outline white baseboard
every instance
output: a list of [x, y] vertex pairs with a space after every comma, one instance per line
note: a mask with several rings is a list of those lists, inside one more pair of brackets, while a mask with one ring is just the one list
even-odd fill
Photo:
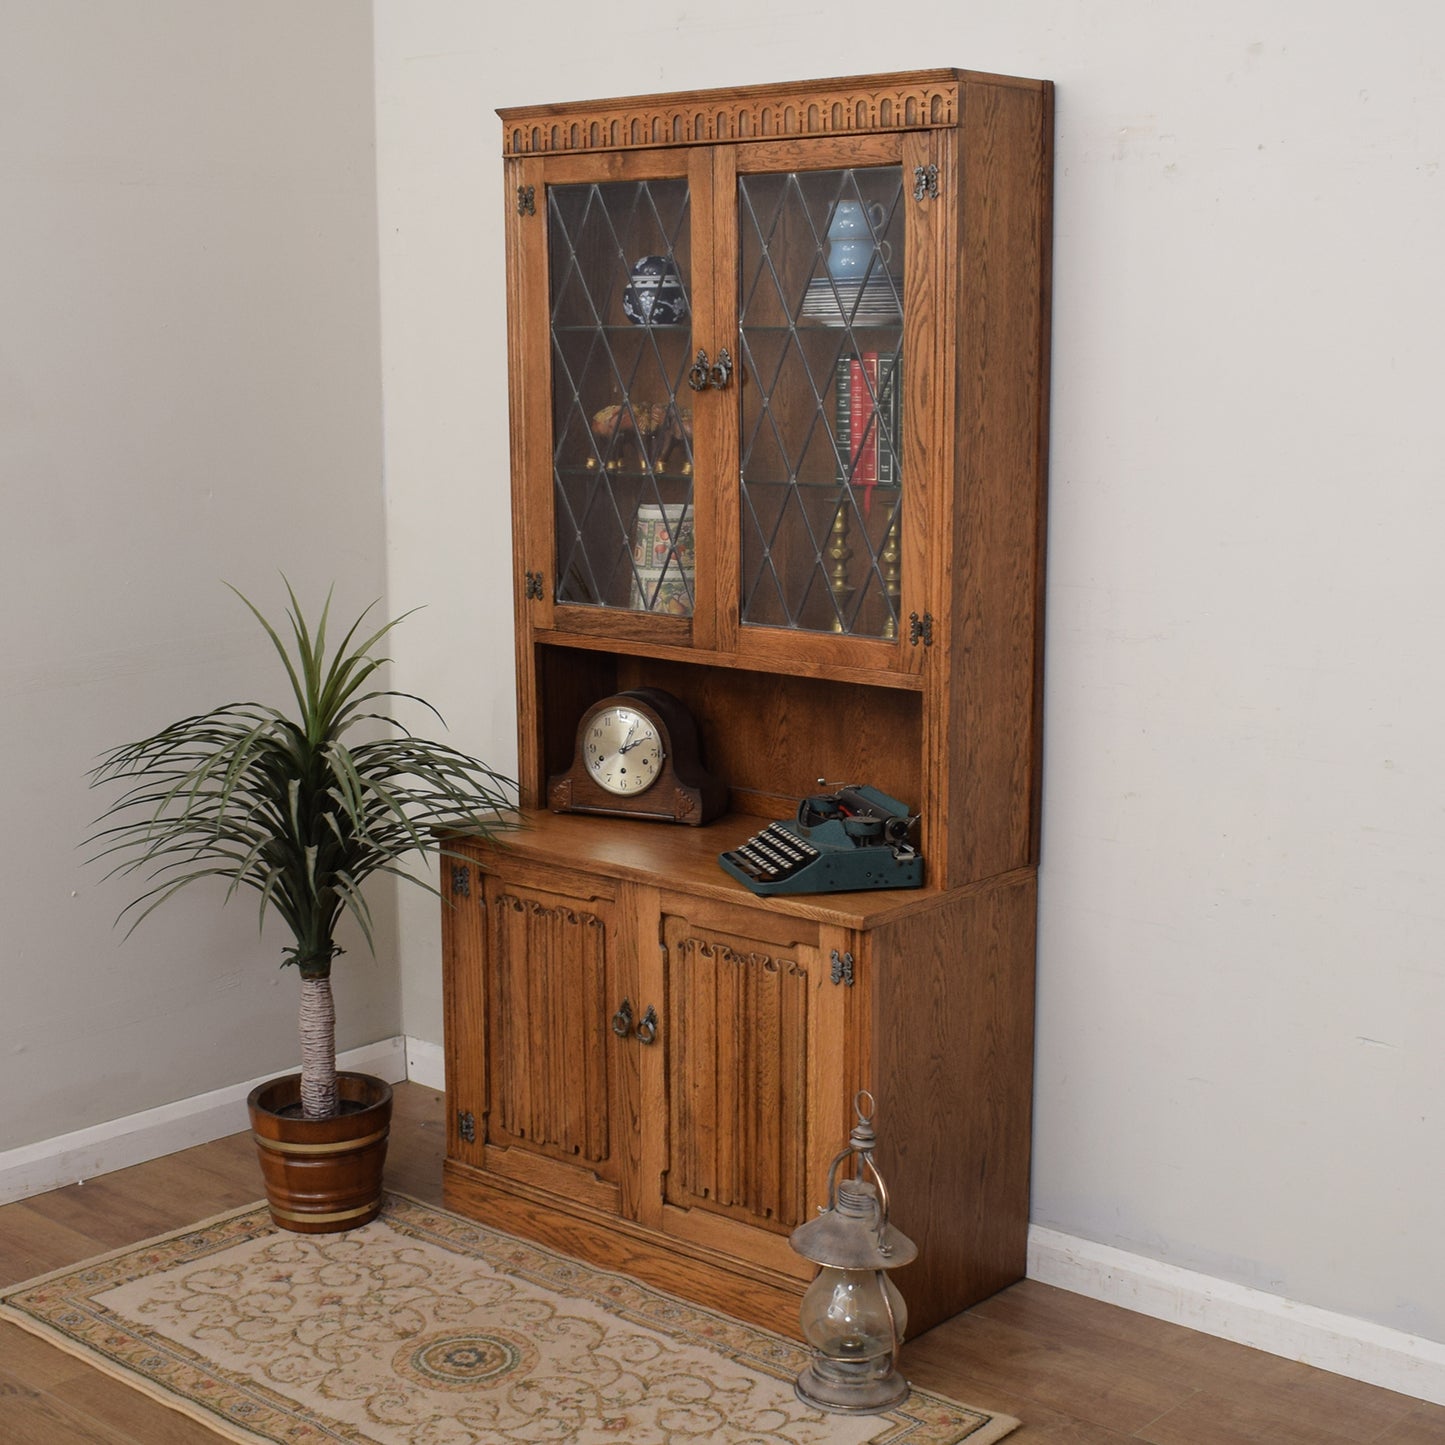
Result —
[[[251, 1089], [275, 1074], [270, 1074], [76, 1131], [0, 1153], [0, 1205], [65, 1185], [79, 1182], [249, 1128], [245, 1101]], [[398, 1036], [342, 1053], [337, 1061], [344, 1069], [369, 1073], [395, 1084], [407, 1077], [405, 1040]]]
[[444, 1049], [441, 1045], [418, 1039], [407, 1037], [405, 1041], [406, 1051], [407, 1078], [411, 1081], [439, 1091], [445, 1091]]
[[1047, 1229], [1035, 1225], [1029, 1229], [1028, 1277], [1082, 1295], [1438, 1404], [1445, 1404], [1445, 1344], [1433, 1341]]
[[[1028, 1277], [1138, 1312], [1432, 1402], [1445, 1405], [1445, 1345], [1034, 1225], [1029, 1232]], [[246, 1129], [245, 1097], [263, 1076], [102, 1124], [0, 1153], [0, 1205], [93, 1177]], [[408, 1079], [434, 1089], [446, 1088], [442, 1046], [422, 1040], [397, 1036], [340, 1054], [339, 1065], [396, 1082]]]

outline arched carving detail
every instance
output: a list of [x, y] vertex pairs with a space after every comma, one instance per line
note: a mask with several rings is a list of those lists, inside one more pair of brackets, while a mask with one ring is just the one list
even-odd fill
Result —
[[518, 122], [504, 131], [504, 155], [620, 149], [846, 134], [877, 133], [952, 126], [958, 118], [960, 79], [949, 72], [929, 72], [909, 79], [824, 90], [813, 96], [792, 98], [747, 91], [698, 105], [698, 97], [663, 97], [598, 102], [572, 108], [567, 122], [554, 120], [550, 125], [524, 123], [527, 118], [515, 112]]
[[677, 946], [682, 953], [721, 965], [791, 977], [806, 977], [807, 970], [798, 960], [756, 951], [742, 952], [716, 940], [689, 936], [681, 939]]
[[536, 899], [523, 899], [509, 893], [497, 894], [495, 905], [517, 913], [526, 913], [535, 918], [556, 919], [571, 925], [597, 928], [603, 926], [601, 921], [595, 914], [558, 905], [549, 906]]

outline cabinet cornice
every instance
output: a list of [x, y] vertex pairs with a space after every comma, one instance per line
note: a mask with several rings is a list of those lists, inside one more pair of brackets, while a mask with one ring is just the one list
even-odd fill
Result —
[[803, 82], [502, 109], [504, 157], [822, 137], [849, 136], [952, 127], [958, 123], [964, 71], [941, 69], [810, 82]]

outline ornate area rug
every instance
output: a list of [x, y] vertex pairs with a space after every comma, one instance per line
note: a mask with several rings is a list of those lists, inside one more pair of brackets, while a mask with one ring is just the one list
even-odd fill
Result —
[[798, 1402], [791, 1383], [807, 1360], [803, 1346], [402, 1196], [391, 1195], [380, 1219], [361, 1229], [338, 1235], [299, 1235], [275, 1229], [263, 1204], [256, 1205], [9, 1289], [0, 1296], [0, 1315], [199, 1420], [229, 1440], [289, 1445], [500, 1445], [504, 1442], [586, 1442], [591, 1445], [958, 1445], [989, 1445], [1018, 1424], [916, 1389], [902, 1407], [878, 1416], [824, 1415]]

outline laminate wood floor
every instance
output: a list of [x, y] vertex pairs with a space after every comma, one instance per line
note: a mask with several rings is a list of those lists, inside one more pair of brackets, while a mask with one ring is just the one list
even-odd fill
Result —
[[[1445, 1445], [1445, 1409], [1160, 1322], [1026, 1280], [905, 1346], [904, 1370], [918, 1385], [1022, 1420], [1009, 1445], [1117, 1445], [1126, 1441], [1188, 1445]], [[250, 1135], [243, 1133], [0, 1208], [0, 1287], [254, 1201], [262, 1194]], [[12, 1326], [0, 1324], [0, 1441], [7, 1445], [215, 1445], [215, 1434]], [[417, 1084], [398, 1085], [388, 1173], [390, 1187], [440, 1205], [443, 1096]]]

